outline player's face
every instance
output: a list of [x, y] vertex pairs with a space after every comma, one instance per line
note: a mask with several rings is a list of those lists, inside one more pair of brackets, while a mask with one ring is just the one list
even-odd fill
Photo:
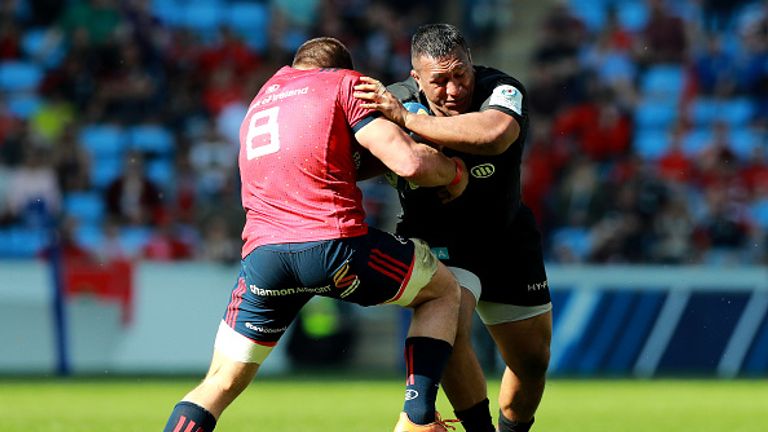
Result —
[[427, 56], [421, 56], [413, 59], [413, 68], [411, 74], [419, 85], [429, 102], [430, 108], [437, 116], [450, 116], [468, 112], [470, 108], [474, 83], [474, 71], [471, 61], [467, 52], [457, 48], [447, 56], [437, 59]]

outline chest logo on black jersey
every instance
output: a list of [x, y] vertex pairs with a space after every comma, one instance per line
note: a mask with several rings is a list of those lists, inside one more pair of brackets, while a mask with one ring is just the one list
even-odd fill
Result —
[[471, 175], [476, 178], [487, 178], [493, 175], [495, 171], [495, 166], [490, 163], [485, 163], [472, 167], [470, 170]]

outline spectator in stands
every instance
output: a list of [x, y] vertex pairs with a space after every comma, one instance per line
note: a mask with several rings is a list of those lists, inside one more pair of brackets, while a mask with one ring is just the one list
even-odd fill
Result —
[[703, 50], [695, 55], [693, 62], [693, 69], [698, 90], [702, 95], [709, 96], [713, 95], [724, 96], [728, 96], [732, 95], [736, 92], [738, 83], [738, 69], [737, 60], [734, 55], [723, 48], [722, 36], [718, 34], [711, 34], [706, 39], [706, 43]]
[[664, 264], [691, 264], [688, 261], [693, 254], [691, 249], [694, 226], [693, 216], [689, 213], [687, 202], [684, 195], [680, 194], [672, 197], [663, 205], [660, 212], [654, 220], [653, 229], [655, 238], [651, 253], [653, 262]]
[[219, 134], [213, 123], [209, 123], [203, 136], [193, 142], [189, 154], [189, 159], [196, 174], [198, 193], [205, 199], [220, 195], [224, 188], [231, 186], [231, 178], [237, 174], [237, 159], [238, 147], [227, 141]]
[[86, 151], [79, 145], [74, 134], [76, 130], [72, 127], [68, 127], [62, 132], [61, 136], [53, 146], [53, 159], [57, 177], [58, 185], [62, 192], [66, 193], [72, 191], [83, 191], [89, 189], [90, 173], [90, 159]]
[[631, 122], [628, 116], [620, 109], [615, 100], [614, 93], [608, 88], [601, 88], [596, 91], [594, 97], [590, 100], [562, 111], [555, 120], [554, 129], [555, 139], [565, 139], [573, 142], [576, 153], [584, 154], [593, 160], [600, 162], [612, 160], [622, 156], [627, 153], [630, 147], [631, 133]]
[[688, 46], [685, 24], [681, 18], [672, 14], [664, 0], [648, 0], [649, 17], [635, 48], [635, 53], [642, 64], [682, 63], [686, 57]]
[[155, 225], [163, 215], [164, 211], [162, 197], [162, 192], [146, 175], [144, 171], [144, 158], [140, 153], [132, 152], [126, 156], [123, 174], [112, 182], [105, 190], [105, 207], [109, 216], [113, 217], [116, 223], [134, 225]]
[[61, 207], [61, 193], [56, 178], [55, 171], [48, 158], [46, 149], [28, 142], [24, 152], [23, 164], [11, 172], [9, 181], [7, 202], [11, 217], [24, 224], [35, 225], [46, 223], [50, 217], [57, 215]]

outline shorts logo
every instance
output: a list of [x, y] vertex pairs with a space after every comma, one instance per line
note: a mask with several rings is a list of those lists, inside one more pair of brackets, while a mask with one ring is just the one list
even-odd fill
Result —
[[329, 293], [331, 290], [330, 286], [316, 287], [300, 287], [294, 288], [272, 289], [263, 289], [251, 284], [249, 287], [250, 291], [255, 295], [265, 297], [275, 297], [286, 296], [309, 293], [319, 295]]
[[347, 261], [334, 273], [333, 278], [334, 285], [339, 289], [344, 289], [339, 296], [341, 298], [345, 298], [354, 292], [360, 286], [360, 281], [357, 275], [355, 274], [348, 275], [350, 266], [349, 265], [349, 261]]
[[405, 393], [405, 400], [408, 401], [416, 399], [419, 395], [418, 391], [411, 389], [407, 389]]
[[495, 173], [495, 166], [490, 163], [484, 163], [479, 165], [471, 167], [470, 172], [474, 178], [487, 178], [491, 176]]
[[546, 289], [548, 287], [548, 283], [545, 279], [545, 281], [539, 283], [535, 283], [527, 285], [527, 290], [530, 291], [538, 291]]
[[287, 327], [273, 328], [264, 327], [259, 325], [255, 325], [249, 322], [245, 322], [245, 327], [249, 329], [258, 333], [265, 334], [283, 334], [287, 329]]

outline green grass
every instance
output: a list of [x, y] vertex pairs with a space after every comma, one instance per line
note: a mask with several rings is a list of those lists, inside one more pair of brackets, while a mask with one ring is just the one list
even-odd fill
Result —
[[[549, 384], [538, 414], [535, 431], [580, 432], [644, 432], [648, 431], [693, 432], [768, 432], [768, 380], [747, 381], [685, 380], [575, 380], [553, 379]], [[125, 378], [121, 379], [26, 380], [18, 379], [0, 379], [0, 432], [59, 432], [96, 431], [144, 432], [161, 430], [173, 404], [197, 381], [186, 379]], [[370, 379], [341, 375], [326, 377], [311, 376], [286, 379], [269, 378], [256, 380], [222, 417], [216, 430], [228, 432], [249, 431], [320, 431], [324, 432], [391, 431], [402, 404], [402, 384], [400, 379]], [[438, 408], [450, 418], [451, 410], [442, 394]], [[488, 386], [494, 399], [499, 382], [493, 380]]]

